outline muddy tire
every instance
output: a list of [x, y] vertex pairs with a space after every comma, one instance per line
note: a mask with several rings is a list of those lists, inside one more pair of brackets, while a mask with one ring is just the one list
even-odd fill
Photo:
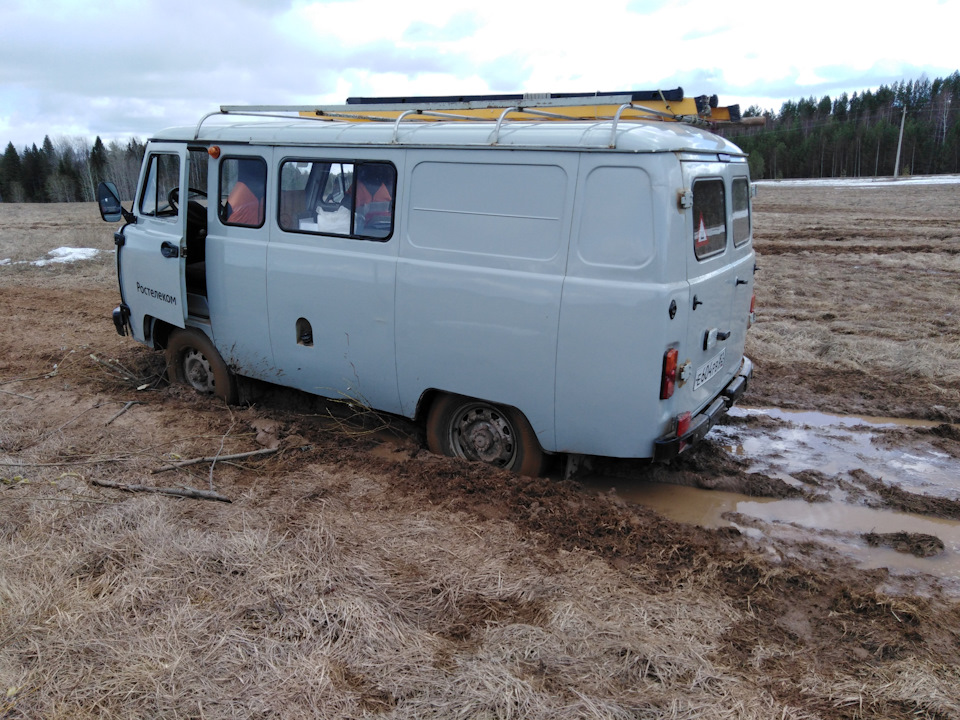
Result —
[[169, 380], [173, 383], [190, 387], [203, 394], [213, 394], [232, 404], [237, 402], [237, 387], [235, 378], [206, 334], [194, 328], [173, 331], [169, 339], [166, 354]]
[[433, 453], [488, 463], [523, 475], [535, 477], [541, 473], [544, 463], [544, 453], [530, 424], [521, 412], [516, 409], [458, 395], [443, 395], [434, 402], [428, 415], [426, 430], [428, 447]]

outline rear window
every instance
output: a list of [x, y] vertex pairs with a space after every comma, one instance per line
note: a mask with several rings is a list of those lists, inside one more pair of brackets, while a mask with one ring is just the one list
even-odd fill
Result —
[[738, 247], [749, 241], [751, 229], [751, 220], [749, 200], [749, 184], [746, 178], [736, 178], [732, 184], [733, 203], [732, 216], [734, 246]]
[[696, 181], [693, 187], [693, 239], [696, 258], [702, 260], [723, 253], [726, 245], [726, 233], [725, 190], [722, 178]]

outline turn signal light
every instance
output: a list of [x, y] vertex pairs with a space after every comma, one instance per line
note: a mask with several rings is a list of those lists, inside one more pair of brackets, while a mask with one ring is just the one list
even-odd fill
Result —
[[672, 348], [667, 350], [664, 356], [661, 384], [660, 399], [669, 399], [674, 394], [677, 376], [678, 354], [678, 349]]

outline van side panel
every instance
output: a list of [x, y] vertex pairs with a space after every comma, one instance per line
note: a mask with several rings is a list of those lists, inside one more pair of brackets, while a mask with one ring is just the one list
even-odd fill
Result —
[[664, 431], [668, 415], [659, 398], [663, 354], [669, 345], [676, 345], [684, 336], [685, 327], [669, 318], [671, 300], [680, 308], [686, 305], [688, 292], [682, 256], [668, 231], [680, 181], [679, 164], [674, 155], [589, 154], [583, 157], [560, 319], [556, 392], [557, 450], [620, 457], [652, 457], [654, 439]]
[[412, 415], [422, 394], [432, 388], [514, 406], [526, 415], [545, 450], [555, 449], [553, 403], [559, 306], [578, 158], [576, 154], [472, 151], [453, 154], [448, 151], [409, 151], [404, 227], [397, 278], [397, 366], [403, 414]]

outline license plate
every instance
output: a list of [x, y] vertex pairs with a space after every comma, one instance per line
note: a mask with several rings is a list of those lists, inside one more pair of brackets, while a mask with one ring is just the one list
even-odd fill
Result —
[[699, 388], [717, 374], [723, 368], [725, 359], [725, 347], [715, 356], [697, 370], [694, 385], [694, 390]]

